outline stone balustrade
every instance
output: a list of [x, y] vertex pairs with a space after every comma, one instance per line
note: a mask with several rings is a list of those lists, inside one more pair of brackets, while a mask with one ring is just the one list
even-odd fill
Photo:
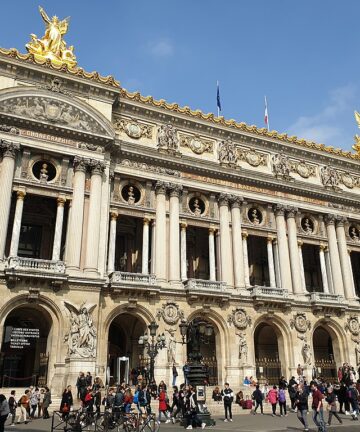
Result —
[[53, 273], [64, 274], [66, 269], [63, 261], [56, 261], [40, 259], [29, 258], [21, 257], [10, 257], [7, 262], [6, 269], [23, 270], [36, 270], [36, 271]]
[[288, 291], [284, 289], [268, 287], [266, 286], [255, 286], [250, 288], [249, 287], [250, 294], [252, 297], [263, 296], [271, 298], [271, 297], [280, 298], [288, 298]]
[[336, 303], [340, 304], [344, 303], [345, 300], [343, 296], [336, 294], [320, 292], [312, 292], [310, 295], [310, 299], [311, 303], [325, 303], [336, 304]]
[[187, 289], [196, 290], [215, 291], [217, 292], [224, 291], [226, 286], [225, 282], [218, 281], [214, 281], [198, 279], [188, 279], [185, 283], [185, 288]]
[[116, 283], [127, 283], [132, 284], [151, 285], [155, 285], [156, 283], [156, 279], [155, 275], [138, 273], [124, 272], [114, 271], [110, 276], [110, 282], [111, 284]]

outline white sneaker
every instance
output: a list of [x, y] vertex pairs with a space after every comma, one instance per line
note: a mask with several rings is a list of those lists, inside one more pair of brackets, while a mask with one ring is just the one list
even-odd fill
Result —
[[224, 422], [228, 422], [228, 420], [226, 419], [224, 419]]
[[234, 420], [232, 419], [228, 420], [231, 422]]
[[201, 426], [203, 430], [206, 426], [206, 423], [202, 423]]
[[176, 420], [173, 416], [171, 419], [173, 424], [175, 424]]
[[165, 424], [167, 424], [171, 422], [170, 418], [169, 420], [168, 418], [165, 422]]
[[345, 415], [350, 415], [350, 412], [349, 411], [345, 411]]
[[190, 425], [185, 429], [190, 430], [194, 429], [193, 428], [192, 425]]

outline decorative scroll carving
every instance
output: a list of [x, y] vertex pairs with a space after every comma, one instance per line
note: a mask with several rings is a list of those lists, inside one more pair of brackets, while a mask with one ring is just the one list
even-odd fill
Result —
[[36, 96], [24, 96], [20, 97], [15, 97], [4, 100], [0, 102], [0, 111], [22, 117], [33, 119], [39, 121], [43, 120], [86, 132], [101, 134], [107, 134], [107, 132], [88, 114], [74, 106], [62, 101], [44, 97]]
[[282, 153], [273, 156], [273, 172], [277, 178], [289, 181], [293, 181], [294, 180], [290, 173], [292, 170], [292, 165], [288, 157]]
[[303, 160], [299, 161], [297, 161], [293, 162], [292, 167], [292, 171], [293, 171], [297, 172], [300, 176], [304, 178], [308, 178], [316, 175], [316, 170], [314, 166], [308, 164]]
[[162, 309], [158, 309], [157, 313], [157, 317], [158, 319], [162, 318], [166, 324], [170, 325], [174, 325], [178, 323], [178, 321], [183, 319], [184, 317], [184, 313], [181, 309], [180, 311], [179, 305], [174, 302], [168, 301], [167, 303], [162, 305]]
[[343, 185], [350, 189], [351, 189], [358, 185], [359, 181], [359, 178], [352, 175], [348, 173], [342, 173], [340, 176], [340, 178]]
[[247, 314], [245, 310], [241, 308], [237, 308], [232, 311], [232, 313], [228, 316], [228, 320], [229, 324], [233, 324], [237, 329], [242, 330], [246, 329], [247, 327], [251, 326], [251, 319]]
[[136, 119], [129, 119], [121, 118], [116, 120], [114, 126], [116, 130], [121, 132], [125, 132], [129, 137], [137, 139], [143, 137], [151, 139], [153, 132], [153, 127], [149, 125], [140, 122]]
[[321, 180], [323, 184], [326, 188], [337, 190], [341, 189], [339, 188], [340, 176], [336, 169], [335, 169], [329, 165], [321, 168], [320, 174]]
[[293, 330], [294, 327], [298, 332], [303, 333], [304, 333], [311, 328], [311, 324], [309, 320], [306, 318], [306, 314], [304, 313], [296, 313], [290, 321], [290, 326]]
[[230, 138], [220, 142], [219, 145], [218, 156], [220, 164], [228, 164], [232, 166], [236, 166], [237, 163], [239, 158], [237, 151], [237, 149], [235, 145]]
[[149, 171], [160, 174], [164, 174], [176, 177], [180, 177], [180, 172], [176, 170], [161, 167], [150, 165], [146, 163], [141, 162], [131, 161], [127, 159], [123, 159], [120, 163], [123, 167], [124, 166], [137, 169], [144, 171]]
[[96, 357], [97, 333], [91, 315], [97, 304], [89, 305], [82, 304], [80, 307], [75, 306], [68, 301], [64, 301], [64, 304], [70, 314], [70, 328], [64, 340], [68, 345], [68, 353], [70, 357], [79, 357], [83, 358], [92, 357]]
[[0, 131], [3, 132], [12, 133], [10, 134], [18, 135], [20, 134], [20, 130], [17, 128], [13, 126], [5, 125], [0, 125]]
[[254, 167], [262, 166], [266, 166], [267, 162], [267, 158], [266, 154], [258, 152], [254, 150], [242, 149], [238, 148], [238, 153], [239, 159], [245, 161], [250, 165]]
[[104, 153], [105, 151], [103, 147], [99, 145], [97, 145], [90, 143], [86, 143], [80, 142], [82, 143], [78, 143], [77, 147], [83, 149], [84, 149], [95, 152], [100, 153]]
[[359, 318], [356, 316], [350, 316], [347, 321], [347, 322], [345, 326], [345, 330], [349, 331], [352, 335], [356, 336], [359, 335], [360, 331], [360, 327]]
[[53, 78], [50, 83], [46, 84], [45, 86], [41, 86], [40, 88], [57, 93], [66, 94], [64, 95], [72, 96], [72, 93], [66, 90], [63, 85], [63, 81], [58, 78]]
[[187, 147], [191, 149], [193, 153], [198, 154], [202, 154], [206, 152], [212, 154], [213, 152], [213, 148], [214, 146], [212, 141], [206, 140], [201, 138], [200, 135], [190, 136], [186, 136], [181, 134], [179, 135], [180, 139], [180, 146], [183, 147]]

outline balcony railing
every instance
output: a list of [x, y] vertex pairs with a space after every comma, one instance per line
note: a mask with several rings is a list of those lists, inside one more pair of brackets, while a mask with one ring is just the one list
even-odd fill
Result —
[[260, 297], [279, 298], [288, 298], [288, 291], [284, 289], [270, 287], [262, 286], [255, 286], [250, 288], [249, 287], [250, 295], [253, 297]]
[[151, 274], [134, 273], [126, 272], [122, 272], [116, 271], [111, 274], [109, 279], [111, 284], [122, 283], [138, 285], [156, 285], [156, 279], [155, 275]]
[[32, 270], [49, 273], [65, 274], [66, 269], [63, 261], [55, 261], [49, 260], [28, 258], [22, 257], [10, 257], [7, 263], [6, 268], [10, 270], [24, 270], [22, 271]]
[[323, 303], [334, 304], [340, 304], [344, 303], [344, 297], [340, 295], [336, 294], [327, 293], [319, 292], [312, 292], [310, 295], [310, 299], [311, 303], [318, 303], [325, 304]]
[[198, 279], [188, 279], [185, 283], [185, 288], [189, 290], [193, 290], [210, 291], [220, 292], [224, 291], [226, 286], [225, 282], [218, 281], [214, 281]]

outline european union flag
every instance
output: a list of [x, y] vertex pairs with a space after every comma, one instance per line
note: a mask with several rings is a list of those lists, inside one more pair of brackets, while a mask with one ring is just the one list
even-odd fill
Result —
[[217, 80], [217, 100], [218, 116], [222, 109], [221, 107], [220, 94], [219, 83]]

